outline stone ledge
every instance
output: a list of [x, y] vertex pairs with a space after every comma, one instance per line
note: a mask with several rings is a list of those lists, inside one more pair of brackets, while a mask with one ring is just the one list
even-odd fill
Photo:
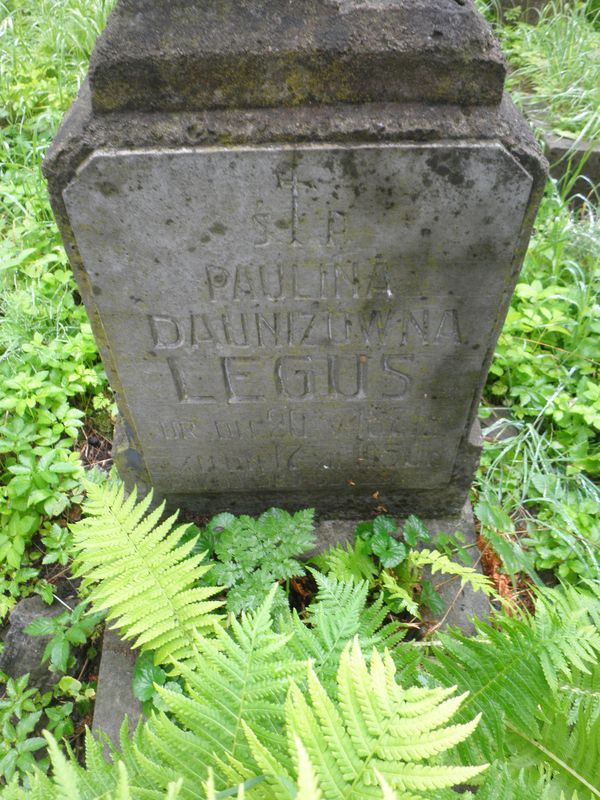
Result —
[[573, 180], [568, 192], [568, 197], [576, 199], [584, 198], [597, 205], [600, 200], [600, 142], [580, 141], [576, 142], [549, 132], [545, 136], [545, 154], [550, 164], [550, 173], [553, 178], [560, 181], [566, 179], [571, 180], [573, 175], [579, 171], [578, 177]]
[[490, 28], [469, 0], [301, 0], [271, 0], [268, 4], [258, 0], [193, 2], [189, 0], [121, 0], [98, 42], [89, 66], [94, 110], [99, 113], [121, 110], [173, 111], [387, 101], [422, 101], [474, 105], [497, 104], [501, 101], [505, 75], [505, 62]]
[[135, 662], [137, 653], [131, 649], [130, 645], [120, 639], [116, 632], [106, 627], [104, 635], [93, 721], [93, 729], [95, 733], [102, 731], [107, 734], [113, 743], [118, 743], [120, 729], [125, 715], [128, 719], [130, 733], [134, 730], [141, 716], [141, 702], [133, 695], [132, 682]]

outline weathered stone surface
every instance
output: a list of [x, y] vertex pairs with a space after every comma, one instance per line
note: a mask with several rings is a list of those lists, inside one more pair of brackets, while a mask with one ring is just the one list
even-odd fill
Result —
[[94, 108], [99, 112], [130, 110], [188, 110], [416, 100], [470, 104], [498, 103], [502, 97], [505, 62], [487, 25], [469, 0], [336, 0], [271, 0], [267, 3], [256, 0], [153, 0], [121, 0], [92, 58], [90, 75]]
[[114, 743], [119, 742], [119, 732], [125, 716], [128, 716], [129, 730], [134, 731], [141, 714], [141, 703], [133, 694], [132, 683], [136, 654], [128, 643], [122, 641], [112, 629], [106, 628], [103, 639], [102, 652], [93, 720], [93, 732], [105, 732]]
[[490, 336], [513, 275], [513, 243], [518, 239], [533, 180], [500, 144], [272, 147], [95, 153], [64, 192], [67, 211], [89, 275], [150, 478], [161, 495], [171, 493], [175, 473], [179, 495], [202, 495], [206, 511], [223, 502], [221, 486], [227, 485], [232, 507], [309, 501], [326, 485], [344, 507], [348, 498], [378, 494], [396, 508], [416, 505], [409, 493], [436, 492], [451, 482], [464, 433], [471, 427]]
[[[118, 88], [118, 42], [139, 41], [140, 59], [149, 58], [143, 42], [156, 41], [160, 1], [142, 6], [123, 1], [95, 55], [92, 77], [95, 111], [89, 86], [85, 84], [45, 163], [55, 212], [122, 414], [114, 455], [127, 484], [153, 485], [171, 504], [206, 513], [222, 509], [251, 512], [273, 505], [314, 505], [322, 515], [362, 516], [383, 502], [395, 514], [441, 515], [461, 510], [479, 457], [480, 435], [475, 416], [478, 398], [523, 257], [545, 177], [545, 166], [529, 129], [507, 98], [489, 94], [487, 79], [471, 105], [460, 87], [476, 50], [492, 63], [496, 46], [476, 37], [486, 29], [467, 2], [464, 17], [454, 0], [439, 3], [315, 2], [294, 5], [294, 14], [315, 14], [315, 25], [297, 35], [295, 52], [319, 52], [316, 30], [329, 32], [332, 53], [341, 31], [364, 31], [348, 44], [348, 52], [418, 52], [419, 26], [433, 15], [448, 34], [449, 49], [436, 51], [449, 67], [436, 70], [443, 102], [338, 103], [336, 97], [300, 95], [294, 107], [282, 93], [272, 101], [284, 107], [262, 108], [260, 98], [232, 94], [219, 111], [210, 100], [178, 99], [157, 75], [180, 45], [181, 13], [218, 14], [232, 4], [202, 4], [202, 11], [176, 4], [162, 19], [164, 31], [145, 84], [133, 69], [134, 105]], [[239, 30], [228, 45], [212, 28], [180, 51], [184, 67], [220, 47], [238, 65], [240, 52], [258, 47], [256, 29], [242, 24], [252, 4], [240, 2]], [[287, 2], [271, 4], [265, 24], [274, 34], [263, 46], [266, 61], [294, 28], [293, 20], [275, 19]], [[116, 113], [106, 113], [98, 80], [102, 63], [117, 90]], [[375, 97], [409, 98], [416, 79], [400, 71], [391, 76], [407, 89]], [[371, 17], [379, 36], [369, 38], [364, 27]], [[426, 46], [420, 55], [424, 71], [432, 53]], [[455, 70], [459, 50], [465, 59], [461, 75]], [[143, 98], [161, 97], [152, 107]]]
[[50, 606], [44, 603], [40, 597], [36, 595], [24, 599], [18, 602], [10, 613], [8, 629], [4, 638], [4, 649], [0, 656], [0, 669], [11, 677], [16, 678], [26, 674], [30, 675], [29, 686], [38, 688], [43, 692], [51, 688], [59, 680], [60, 674], [49, 671], [47, 663], [41, 664], [42, 655], [50, 637], [36, 637], [28, 635], [24, 630], [31, 622], [41, 617], [51, 618], [65, 611], [65, 607], [57, 603]]

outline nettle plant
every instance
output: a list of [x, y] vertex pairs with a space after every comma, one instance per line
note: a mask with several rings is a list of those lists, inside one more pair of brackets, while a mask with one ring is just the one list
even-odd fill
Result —
[[151, 497], [138, 504], [134, 493], [126, 500], [122, 488], [90, 486], [83, 519], [73, 527], [77, 569], [95, 612], [104, 611], [123, 636], [177, 678], [177, 686], [153, 684], [162, 704], [130, 734], [124, 721], [119, 751], [113, 745], [111, 762], [103, 757], [103, 742], [87, 736], [85, 767], [60, 749], [51, 735], [46, 735], [53, 772], [48, 776], [34, 766], [24, 786], [14, 778], [0, 796], [14, 800], [25, 798], [227, 798], [338, 800], [385, 798], [448, 800], [457, 797], [452, 787], [462, 783], [465, 797], [501, 800], [597, 798], [600, 757], [600, 704], [598, 700], [600, 597], [597, 587], [542, 589], [536, 594], [536, 615], [496, 613], [490, 622], [477, 622], [477, 635], [469, 639], [454, 630], [440, 635], [428, 645], [403, 640], [403, 628], [390, 621], [381, 597], [369, 602], [369, 583], [315, 573], [319, 593], [303, 615], [285, 608], [273, 615], [275, 585], [254, 612], [225, 616], [222, 588], [204, 585], [211, 568], [185, 537], [189, 525], [176, 526], [174, 517], [164, 520], [160, 508], [148, 514]]

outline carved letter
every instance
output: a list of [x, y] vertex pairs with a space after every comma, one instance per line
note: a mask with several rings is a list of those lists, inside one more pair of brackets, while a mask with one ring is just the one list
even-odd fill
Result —
[[248, 267], [237, 267], [235, 273], [233, 296], [236, 300], [240, 299], [255, 298], [256, 296], [255, 290]]
[[444, 311], [443, 315], [438, 328], [435, 338], [435, 343], [446, 342], [450, 342], [456, 344], [461, 344], [461, 339], [458, 316], [458, 312], [454, 309]]
[[346, 231], [346, 219], [345, 212], [339, 211], [329, 211], [327, 233], [327, 244], [330, 245], [334, 243], [333, 240], [335, 235], [343, 235]]
[[295, 399], [313, 397], [315, 380], [313, 368], [303, 368], [303, 365], [312, 365], [312, 356], [285, 356], [277, 359], [275, 366], [275, 380], [277, 393]]
[[222, 366], [225, 385], [228, 397], [228, 402], [232, 403], [253, 402], [263, 400], [265, 396], [254, 394], [244, 394], [244, 383], [254, 376], [252, 370], [244, 369], [245, 365], [251, 366], [257, 364], [257, 359], [249, 357], [224, 357], [222, 360]]
[[271, 345], [280, 345], [280, 340], [281, 326], [280, 324], [281, 318], [280, 312], [274, 312], [272, 324], [269, 322], [264, 314], [260, 313], [255, 314], [258, 342], [259, 346], [266, 346], [264, 339], [265, 332], [269, 332], [272, 337]]
[[328, 356], [329, 393], [335, 395], [351, 399], [362, 399], [366, 397], [367, 385], [367, 378], [368, 356], [359, 354], [355, 356], [356, 375], [355, 380], [355, 390], [351, 392], [344, 392], [341, 387], [340, 372], [340, 364], [343, 356], [337, 355], [332, 355]]
[[178, 361], [175, 357], [168, 357], [167, 362], [171, 372], [176, 390], [179, 402], [187, 404], [199, 404], [216, 402], [214, 395], [191, 395], [189, 389], [187, 379]]
[[[212, 330], [208, 321], [206, 314], [191, 314], [191, 341], [193, 347], [197, 347], [204, 343], [219, 344], [218, 340]], [[206, 335], [199, 335], [204, 331]]]
[[260, 280], [262, 293], [264, 297], [270, 300], [274, 300], [282, 298], [284, 292], [283, 283], [283, 269], [279, 264], [276, 268], [277, 281], [278, 283], [277, 293], [271, 290], [265, 277], [265, 266], [260, 266], [259, 271]]
[[351, 290], [351, 294], [352, 298], [357, 299], [359, 298], [360, 280], [357, 273], [357, 266], [354, 262], [352, 265], [352, 274], [349, 275], [343, 271], [341, 267], [336, 266], [334, 271], [335, 281], [335, 298], [342, 298], [342, 282], [346, 283]]
[[412, 312], [407, 312], [404, 319], [401, 344], [403, 346], [407, 344], [410, 331], [408, 325], [412, 325], [421, 336], [422, 344], [427, 345], [429, 344], [429, 313], [428, 309], [422, 309], [422, 320], [420, 324]]
[[388, 311], [373, 310], [369, 313], [366, 312], [360, 315], [360, 324], [365, 344], [371, 344], [371, 333], [376, 332], [379, 344], [384, 344], [388, 324], [390, 320], [391, 313]]
[[239, 314], [240, 327], [241, 329], [239, 339], [236, 338], [236, 332], [229, 316], [230, 315], [222, 314], [221, 319], [226, 344], [241, 347], [246, 347], [249, 345], [248, 330], [246, 318], [244, 313]]
[[383, 392], [382, 397], [389, 399], [399, 399], [405, 397], [410, 387], [411, 381], [410, 377], [405, 374], [392, 365], [392, 360], [406, 360], [406, 357], [401, 355], [388, 355], [384, 354], [382, 357], [382, 364], [384, 373], [392, 376], [399, 384], [395, 392]]
[[171, 350], [176, 349], [182, 346], [184, 342], [184, 334], [182, 333], [180, 324], [174, 317], [170, 316], [149, 315], [149, 321], [155, 349], [158, 350]]
[[209, 295], [211, 300], [216, 299], [215, 291], [225, 289], [229, 283], [230, 277], [229, 273], [224, 268], [218, 267], [209, 267], [206, 268], [207, 281], [209, 290]]
[[269, 243], [268, 225], [269, 217], [267, 213], [257, 213], [251, 218], [257, 229], [257, 237], [254, 243], [254, 247], [266, 247]]
[[376, 257], [369, 280], [367, 291], [367, 297], [371, 298], [377, 294], [382, 294], [389, 298], [393, 296], [390, 283], [390, 279], [387, 266], [381, 261], [380, 257]]

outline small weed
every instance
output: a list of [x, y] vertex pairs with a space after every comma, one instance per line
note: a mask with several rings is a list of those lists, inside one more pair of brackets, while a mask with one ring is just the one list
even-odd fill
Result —
[[[304, 569], [298, 560], [299, 556], [313, 548], [315, 544], [313, 529], [314, 511], [310, 509], [291, 514], [279, 509], [270, 509], [256, 519], [243, 515], [239, 517], [226, 513], [215, 516], [200, 534], [196, 549], [206, 552], [215, 562], [207, 576], [207, 581], [228, 587], [227, 609], [236, 614], [244, 610], [256, 608], [275, 581], [281, 581], [304, 574]], [[285, 600], [282, 592], [278, 600], [284, 604]]]
[[51, 618], [45, 617], [36, 619], [26, 626], [25, 632], [32, 636], [47, 636], [51, 637], [45, 648], [42, 658], [42, 662], [49, 662], [49, 669], [64, 674], [72, 665], [74, 660], [71, 649], [84, 645], [92, 636], [96, 627], [103, 621], [104, 613], [89, 613], [87, 609], [87, 603], [81, 602], [72, 610], [68, 610]]

